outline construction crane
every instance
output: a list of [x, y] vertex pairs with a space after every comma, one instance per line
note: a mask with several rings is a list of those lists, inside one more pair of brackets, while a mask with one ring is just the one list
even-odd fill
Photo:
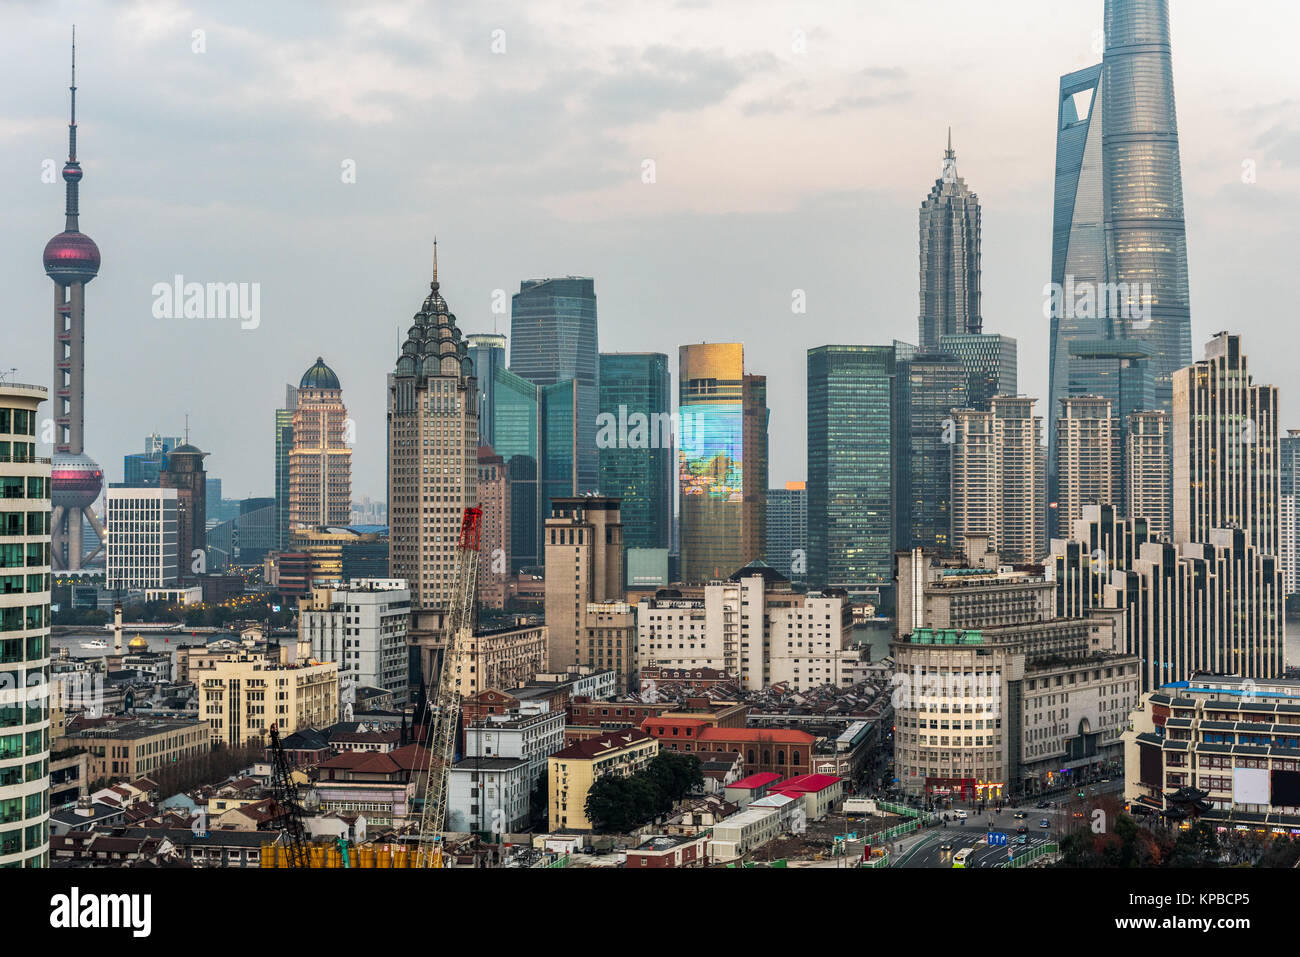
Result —
[[307, 836], [296, 794], [296, 787], [292, 780], [288, 763], [278, 732], [277, 724], [272, 723], [270, 730], [272, 758], [272, 827], [278, 830], [284, 842], [289, 867], [300, 868], [309, 868], [309, 859], [306, 845]]
[[453, 760], [457, 725], [462, 697], [461, 686], [462, 669], [468, 666], [467, 655], [473, 639], [482, 511], [476, 507], [464, 508], [457, 551], [454, 588], [444, 625], [445, 640], [443, 658], [428, 735], [428, 762], [424, 782], [424, 800], [416, 856], [416, 867], [441, 867], [443, 860], [441, 838], [446, 822], [448, 772]]

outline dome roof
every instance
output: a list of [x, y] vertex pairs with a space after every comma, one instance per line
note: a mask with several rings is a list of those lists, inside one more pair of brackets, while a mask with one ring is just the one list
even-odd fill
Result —
[[323, 362], [323, 358], [318, 357], [315, 364], [306, 371], [302, 377], [299, 388], [303, 390], [341, 390], [341, 386], [338, 378], [334, 372]]
[[100, 253], [94, 241], [83, 233], [74, 230], [60, 233], [49, 240], [43, 252], [43, 264], [48, 276], [58, 282], [66, 283], [79, 282], [88, 282], [96, 276], [101, 263]]

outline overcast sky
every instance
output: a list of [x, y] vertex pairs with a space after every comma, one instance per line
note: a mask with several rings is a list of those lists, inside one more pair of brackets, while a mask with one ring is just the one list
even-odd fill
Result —
[[[22, 382], [51, 382], [52, 293], [39, 252], [63, 224], [63, 185], [42, 183], [42, 162], [65, 158], [69, 25], [77, 23], [82, 229], [100, 245], [104, 265], [87, 292], [87, 451], [119, 482], [124, 452], [138, 451], [147, 432], [181, 433], [185, 413], [227, 497], [273, 494], [273, 409], [319, 354], [338, 372], [356, 428], [353, 497], [385, 498], [385, 377], [427, 288], [432, 237], [438, 235], [442, 290], [465, 332], [509, 331], [509, 316], [492, 313], [494, 290], [517, 291], [520, 279], [570, 274], [595, 277], [603, 351], [675, 351], [682, 342], [743, 340], [748, 370], [769, 376], [773, 485], [805, 477], [806, 349], [821, 344], [917, 340], [917, 207], [939, 174], [947, 127], [952, 124], [959, 171], [982, 200], [984, 329], [1018, 338], [1021, 392], [1045, 395], [1048, 325], [1041, 312], [1049, 262], [1058, 75], [1097, 62], [1103, 0], [768, 2], [476, 3], [5, 3], [0, 9], [0, 272], [7, 346], [0, 367]], [[1300, 425], [1294, 273], [1300, 241], [1300, 70], [1294, 50], [1300, 7], [1287, 0], [1173, 0], [1173, 48], [1188, 235], [1194, 355], [1217, 329], [1242, 332], [1256, 379], [1282, 387], [1283, 425]], [[260, 283], [261, 325], [244, 330], [236, 320], [154, 318], [152, 287], [179, 274], [188, 281]], [[791, 315], [794, 289], [806, 290], [807, 315]], [[645, 160], [654, 160], [655, 183], [641, 181]], [[1241, 181], [1249, 159], [1257, 182]]]

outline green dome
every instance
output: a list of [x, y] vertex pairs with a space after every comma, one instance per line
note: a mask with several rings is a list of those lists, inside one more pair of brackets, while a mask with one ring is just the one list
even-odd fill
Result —
[[304, 390], [341, 390], [341, 386], [338, 378], [334, 372], [323, 362], [323, 358], [318, 357], [315, 364], [305, 372], [301, 379], [299, 389]]

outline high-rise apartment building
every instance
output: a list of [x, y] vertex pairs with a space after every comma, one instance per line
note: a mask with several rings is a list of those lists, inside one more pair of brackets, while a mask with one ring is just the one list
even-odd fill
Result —
[[785, 482], [784, 488], [770, 488], [767, 493], [766, 514], [766, 561], [792, 582], [801, 582], [807, 578], [807, 534], [808, 530], [807, 483], [803, 481]]
[[680, 537], [680, 578], [684, 581], [703, 582], [727, 576], [759, 555], [765, 546], [764, 534], [767, 475], [767, 424], [766, 385], [764, 377], [745, 375], [742, 343], [691, 344], [680, 347], [679, 386], [680, 433], [677, 446]]
[[1124, 473], [1125, 490], [1124, 507], [1128, 516], [1145, 519], [1152, 540], [1167, 540], [1172, 534], [1171, 498], [1172, 464], [1169, 453], [1170, 443], [1170, 415], [1161, 409], [1131, 414], [1125, 436]]
[[922, 353], [938, 350], [941, 335], [959, 333], [979, 334], [982, 330], [980, 303], [980, 207], [978, 198], [957, 173], [950, 130], [942, 174], [921, 206], [919, 215], [920, 255], [920, 287], [919, 348]]
[[602, 353], [600, 357], [599, 401], [597, 436], [601, 494], [620, 499], [626, 548], [668, 548], [669, 512], [672, 495], [672, 421], [671, 379], [668, 355], [660, 353]]
[[572, 465], [573, 494], [598, 491], [599, 465], [595, 438], [598, 397], [599, 367], [596, 297], [592, 278], [565, 277], [522, 281], [519, 292], [512, 297], [512, 318], [510, 344], [510, 370], [539, 386], [552, 386], [572, 380], [575, 384], [573, 424], [576, 436]]
[[0, 867], [45, 867], [49, 865], [50, 757], [50, 714], [51, 462], [34, 455], [39, 405], [49, 396], [45, 387], [4, 382], [0, 386], [0, 484], [3, 488], [4, 511], [0, 521], [0, 563], [5, 567], [4, 588], [0, 592]]
[[1122, 446], [1119, 424], [1109, 399], [1098, 396], [1068, 396], [1062, 400], [1059, 411], [1057, 457], [1058, 497], [1053, 534], [1065, 539], [1087, 505], [1121, 505], [1123, 486]]
[[293, 447], [293, 418], [298, 404], [298, 390], [287, 383], [285, 406], [275, 411], [275, 477], [276, 547], [282, 549], [288, 547], [290, 523], [290, 453]]
[[1151, 542], [1144, 519], [1121, 520], [1109, 506], [1089, 506], [1068, 540], [1052, 542], [1060, 600], [1068, 614], [1099, 607], [1120, 610], [1127, 650], [1141, 659], [1142, 691], [1148, 691], [1203, 671], [1260, 678], [1280, 676], [1284, 663], [1284, 605], [1281, 568], [1276, 556], [1263, 554], [1242, 529], [1212, 529], [1204, 542]]
[[1176, 543], [1207, 542], [1213, 528], [1241, 528], [1263, 554], [1277, 554], [1279, 537], [1279, 455], [1278, 388], [1253, 384], [1239, 336], [1221, 332], [1206, 345], [1205, 358], [1176, 372], [1173, 381], [1173, 530]]
[[545, 617], [548, 634], [548, 670], [561, 673], [573, 665], [590, 663], [584, 654], [589, 604], [623, 601], [625, 596], [623, 558], [623, 535], [619, 500], [598, 495], [553, 499], [544, 531], [546, 572]]
[[1280, 466], [1279, 511], [1279, 557], [1282, 564], [1285, 594], [1289, 597], [1300, 591], [1300, 430], [1291, 429], [1279, 441]]
[[351, 500], [351, 447], [348, 440], [348, 414], [341, 395], [341, 386], [336, 374], [318, 357], [316, 363], [305, 372], [298, 387], [297, 404], [292, 421], [293, 443], [289, 456], [289, 520], [291, 528], [331, 526], [345, 526], [350, 522]]
[[893, 496], [894, 456], [895, 350], [893, 346], [827, 345], [808, 350], [807, 392], [808, 532], [808, 581], [816, 586], [848, 589], [861, 595], [891, 588], [893, 573], [894, 500]]
[[951, 546], [951, 448], [955, 438], [954, 410], [968, 408], [969, 372], [953, 355], [925, 354], [897, 363], [894, 431], [896, 472], [895, 497], [896, 520], [895, 545], [897, 549], [917, 547], [947, 552]]
[[180, 572], [179, 541], [179, 490], [175, 488], [136, 489], [110, 486], [106, 495], [106, 589], [126, 591], [173, 586], [177, 583]]
[[1040, 561], [1046, 552], [1043, 504], [1042, 418], [1033, 414], [1035, 399], [1022, 396], [994, 396], [989, 413], [960, 409], [954, 414], [955, 440], [952, 450], [952, 548], [962, 551], [969, 535], [989, 536], [991, 547], [1010, 562], [1024, 563]]

